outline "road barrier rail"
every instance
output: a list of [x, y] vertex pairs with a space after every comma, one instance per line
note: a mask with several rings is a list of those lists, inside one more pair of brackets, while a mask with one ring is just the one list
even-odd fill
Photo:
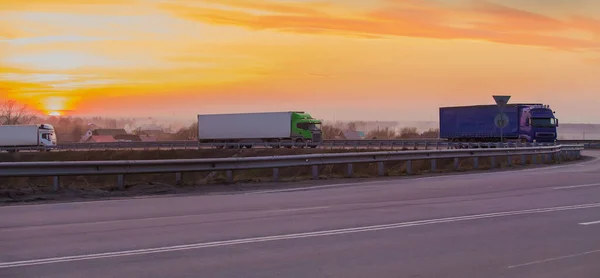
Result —
[[1, 151], [15, 152], [18, 151], [83, 151], [106, 150], [144, 150], [203, 149], [217, 148], [222, 149], [263, 148], [308, 148], [331, 149], [357, 149], [361, 148], [374, 149], [445, 149], [468, 148], [503, 148], [526, 147], [545, 146], [556, 145], [556, 143], [479, 143], [475, 142], [465, 143], [451, 142], [436, 140], [328, 140], [317, 145], [313, 145], [306, 143], [250, 143], [243, 144], [237, 143], [199, 143], [196, 141], [167, 141], [145, 142], [121, 142], [99, 143], [63, 143], [53, 147], [5, 148], [0, 148]]
[[[348, 168], [347, 176], [352, 176], [353, 170], [352, 165], [358, 163], [378, 163], [378, 170], [380, 175], [384, 174], [385, 162], [407, 161], [406, 173], [411, 174], [412, 161], [419, 160], [431, 160], [431, 170], [435, 172], [435, 164], [437, 159], [454, 159], [454, 168], [458, 171], [459, 159], [473, 159], [475, 169], [478, 168], [479, 158], [489, 157], [493, 168], [497, 165], [496, 157], [505, 157], [521, 156], [521, 164], [526, 164], [526, 156], [532, 156], [532, 163], [546, 163], [550, 161], [560, 162], [564, 159], [577, 159], [581, 157], [582, 145], [555, 145], [527, 147], [430, 150], [361, 152], [294, 155], [228, 158], [186, 159], [150, 160], [85, 161], [45, 162], [0, 162], [0, 177], [54, 177], [53, 190], [59, 190], [60, 176], [113, 175], [117, 175], [117, 185], [120, 189], [124, 188], [126, 174], [136, 174], [176, 173], [176, 183], [181, 183], [182, 174], [186, 172], [217, 171], [225, 171], [228, 183], [233, 181], [233, 171], [239, 170], [272, 168], [274, 181], [279, 179], [279, 168], [307, 166], [312, 168], [313, 178], [319, 178], [318, 166], [325, 165], [346, 164]], [[541, 154], [541, 161], [536, 160]], [[508, 159], [510, 165], [512, 158]]]

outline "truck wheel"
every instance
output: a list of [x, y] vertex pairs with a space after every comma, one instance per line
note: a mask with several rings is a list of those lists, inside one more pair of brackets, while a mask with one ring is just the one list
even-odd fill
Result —
[[295, 142], [297, 148], [302, 148], [306, 147], [304, 145], [304, 141], [301, 139], [297, 139]]
[[280, 140], [276, 139], [272, 139], [274, 140], [263, 140], [264, 144], [265, 142], [265, 147], [270, 147], [276, 149], [280, 148]]

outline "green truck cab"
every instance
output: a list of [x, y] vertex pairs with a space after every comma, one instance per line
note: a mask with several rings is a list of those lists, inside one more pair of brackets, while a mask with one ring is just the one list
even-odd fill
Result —
[[292, 112], [292, 137], [296, 137], [296, 141], [301, 141], [297, 139], [301, 139], [302, 142], [307, 142], [322, 143], [322, 125], [321, 121], [314, 118], [309, 114], [301, 112]]

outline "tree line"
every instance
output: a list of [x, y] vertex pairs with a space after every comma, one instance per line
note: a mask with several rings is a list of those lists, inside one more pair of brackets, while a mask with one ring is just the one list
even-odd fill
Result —
[[[54, 126], [57, 134], [57, 138], [59, 142], [72, 142], [79, 141], [88, 129], [88, 123], [93, 123], [102, 128], [122, 128], [127, 124], [135, 124], [135, 121], [128, 119], [115, 119], [96, 117], [91, 118], [73, 117], [39, 117], [29, 110], [26, 105], [18, 105], [16, 101], [12, 100], [8, 100], [0, 104], [0, 125], [9, 125], [30, 124], [44, 122]], [[405, 127], [397, 131], [388, 127], [371, 130], [366, 132], [364, 139], [415, 139], [419, 138], [434, 139], [439, 138], [439, 129], [430, 129], [420, 133], [416, 127]], [[351, 139], [349, 138], [343, 138], [343, 131], [347, 130], [356, 131], [359, 126], [365, 127], [365, 122], [356, 121], [347, 123], [323, 124], [322, 129], [324, 139]], [[198, 127], [195, 123], [180, 129], [173, 133], [164, 135], [160, 140], [193, 140], [197, 139]]]
[[[399, 132], [393, 129], [387, 127], [383, 128], [369, 131], [365, 134], [364, 139], [373, 139], [377, 140], [392, 139], [417, 139], [421, 138], [426, 139], [435, 139], [439, 138], [439, 129], [435, 128], [430, 129], [420, 133], [416, 127], [407, 127], [401, 128]], [[323, 138], [328, 140], [337, 139], [349, 139], [344, 137], [343, 132], [344, 130], [357, 131], [350, 129], [344, 129], [334, 125], [323, 125], [322, 130], [323, 134]], [[352, 123], [348, 124], [352, 126]]]

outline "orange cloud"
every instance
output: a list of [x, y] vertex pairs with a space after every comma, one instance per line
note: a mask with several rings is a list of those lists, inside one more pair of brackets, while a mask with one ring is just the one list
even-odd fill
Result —
[[[56, 10], [67, 6], [69, 7], [78, 6], [81, 8], [87, 7], [88, 8], [94, 8], [99, 6], [99, 3], [93, 3], [84, 1], [76, 0], [25, 0], [21, 1], [9, 0], [0, 0], [0, 10], [25, 10], [29, 11], [36, 10], [40, 11], [43, 10]], [[138, 0], [102, 0], [100, 5], [113, 5], [131, 4], [138, 3]]]
[[465, 7], [445, 6], [427, 1], [418, 1], [414, 0], [400, 3], [389, 2], [392, 7], [366, 12], [343, 15], [329, 15], [323, 12], [317, 14], [310, 10], [304, 11], [293, 9], [287, 10], [280, 4], [269, 4], [251, 5], [243, 1], [231, 1], [233, 6], [251, 7], [255, 10], [261, 9], [265, 12], [275, 12], [275, 14], [258, 14], [248, 11], [179, 4], [165, 4], [160, 7], [184, 18], [212, 24], [238, 26], [258, 30], [274, 30], [285, 32], [316, 34], [332, 34], [370, 37], [393, 36], [445, 39], [457, 39], [478, 40], [508, 44], [538, 46], [569, 50], [600, 50], [600, 42], [595, 40], [576, 39], [549, 33], [573, 30], [590, 31], [590, 28], [582, 28], [582, 23], [577, 24], [526, 11], [487, 2], [479, 2]]
[[[215, 4], [232, 8], [239, 8], [252, 10], [259, 11], [265, 11], [269, 12], [290, 14], [307, 15], [326, 15], [318, 9], [314, 8], [306, 7], [309, 6], [305, 3], [285, 3], [261, 2], [253, 0], [204, 0], [200, 1], [194, 1], [204, 3]], [[312, 2], [310, 6], [318, 6], [325, 7], [329, 5], [327, 5], [313, 3]], [[192, 2], [186, 1], [182, 1], [182, 3], [190, 3]]]
[[573, 16], [570, 21], [572, 25], [576, 28], [583, 30], [587, 30], [596, 34], [596, 39], [600, 39], [600, 20], [596, 19], [589, 18], [581, 16]]
[[487, 30], [502, 32], [521, 32], [525, 30], [530, 31], [558, 31], [570, 28], [566, 23], [554, 18], [540, 14], [485, 1], [477, 1], [473, 6], [470, 12], [472, 14], [480, 14], [488, 18], [491, 22], [485, 23], [474, 24], [474, 26]]

